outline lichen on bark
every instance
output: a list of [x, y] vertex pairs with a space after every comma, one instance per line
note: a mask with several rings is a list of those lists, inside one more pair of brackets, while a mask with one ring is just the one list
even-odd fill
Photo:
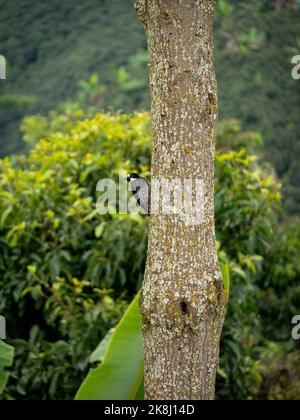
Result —
[[227, 300], [220, 272], [216, 249], [214, 218], [214, 167], [215, 133], [217, 118], [217, 94], [213, 54], [213, 27], [215, 0], [136, 0], [136, 9], [146, 31], [150, 60], [149, 64], [152, 105], [153, 138], [152, 177], [159, 179], [200, 179], [204, 181], [205, 192], [204, 215], [203, 223], [196, 225], [187, 225], [175, 215], [153, 214], [150, 219], [148, 255], [140, 303], [145, 353], [145, 398], [150, 399], [213, 399], [216, 373], [219, 355], [219, 342], [225, 314]]

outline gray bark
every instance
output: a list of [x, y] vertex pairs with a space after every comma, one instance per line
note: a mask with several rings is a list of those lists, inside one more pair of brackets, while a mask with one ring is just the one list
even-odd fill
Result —
[[227, 299], [220, 272], [216, 249], [214, 218], [214, 167], [215, 133], [217, 118], [217, 102], [213, 52], [213, 27], [215, 0], [136, 0], [136, 10], [146, 30], [150, 57], [150, 83], [152, 99], [153, 145], [152, 168], [152, 179], [199, 179], [204, 181], [205, 190], [204, 215], [203, 223], [193, 226], [187, 225], [175, 215], [151, 215], [150, 222], [148, 256], [140, 303], [144, 340], [145, 362], [145, 399], [169, 400], [214, 399], [215, 381], [219, 355], [219, 342], [225, 314]]

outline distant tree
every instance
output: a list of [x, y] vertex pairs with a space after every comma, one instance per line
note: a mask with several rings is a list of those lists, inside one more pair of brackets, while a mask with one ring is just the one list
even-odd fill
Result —
[[136, 0], [136, 8], [147, 34], [150, 58], [150, 81], [152, 97], [153, 140], [152, 179], [180, 179], [183, 183], [188, 179], [201, 179], [204, 183], [204, 222], [193, 226], [178, 219], [176, 215], [151, 215], [148, 258], [140, 305], [144, 338], [145, 362], [145, 399], [215, 399], [215, 380], [219, 357], [219, 341], [225, 314], [227, 299], [220, 272], [216, 248], [214, 220], [214, 166], [215, 130], [217, 119], [217, 97], [213, 53], [213, 25], [216, 1], [208, 0], [195, 1], [153, 0]]

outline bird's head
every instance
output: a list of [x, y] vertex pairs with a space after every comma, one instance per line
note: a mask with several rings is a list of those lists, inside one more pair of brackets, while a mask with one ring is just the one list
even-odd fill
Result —
[[130, 183], [138, 179], [140, 179], [140, 176], [139, 175], [135, 173], [132, 173], [128, 175], [127, 178], [127, 182]]

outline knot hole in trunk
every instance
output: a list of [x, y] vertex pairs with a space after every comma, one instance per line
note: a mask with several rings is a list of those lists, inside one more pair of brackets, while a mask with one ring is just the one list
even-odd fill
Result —
[[180, 303], [180, 306], [181, 312], [183, 315], [187, 315], [189, 313], [189, 309], [188, 304], [186, 301], [182, 300]]

